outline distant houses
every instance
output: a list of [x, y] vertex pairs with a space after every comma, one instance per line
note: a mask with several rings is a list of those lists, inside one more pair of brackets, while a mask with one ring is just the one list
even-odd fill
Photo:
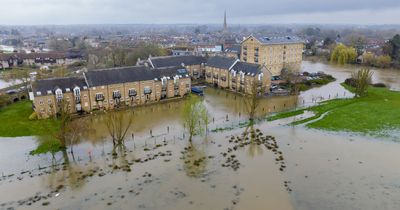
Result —
[[59, 52], [37, 53], [34, 52], [30, 53], [0, 53], [0, 69], [5, 69], [12, 68], [18, 66], [40, 66], [69, 65], [83, 60], [84, 56], [80, 52], [72, 51], [65, 52]]

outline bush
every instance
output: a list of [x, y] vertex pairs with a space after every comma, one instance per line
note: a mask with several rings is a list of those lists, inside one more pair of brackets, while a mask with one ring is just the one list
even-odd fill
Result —
[[356, 79], [352, 78], [347, 78], [349, 79], [346, 79], [344, 83], [347, 85], [351, 86], [352, 87], [356, 87], [357, 82]]
[[38, 119], [37, 113], [35, 112], [33, 112], [29, 117], [28, 119], [30, 120], [34, 120]]
[[387, 86], [383, 83], [376, 83], [371, 85], [374, 87], [383, 88], [384, 88]]

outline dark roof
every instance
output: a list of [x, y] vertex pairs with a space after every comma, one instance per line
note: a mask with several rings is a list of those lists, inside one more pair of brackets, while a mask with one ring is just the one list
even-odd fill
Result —
[[235, 52], [240, 53], [241, 49], [241, 46], [239, 45], [236, 45], [232, 46], [228, 48], [225, 49], [225, 52]]
[[304, 43], [304, 41], [300, 38], [296, 36], [257, 36], [255, 38], [264, 44], [289, 44], [300, 43]]
[[235, 63], [236, 59], [232, 58], [223, 57], [217, 56], [213, 57], [210, 57], [207, 61], [207, 66], [218, 68], [224, 69], [228, 69]]
[[129, 67], [108, 69], [100, 70], [90, 71], [84, 74], [87, 81], [89, 87], [108, 85], [115, 84], [132, 82], [139, 81], [151, 80], [155, 79], [159, 79], [165, 76], [169, 77], [177, 75], [186, 76], [188, 71], [182, 67], [157, 68], [153, 69], [143, 66], [135, 66], [133, 67]]
[[254, 64], [243, 62], [237, 62], [233, 68], [231, 69], [239, 72], [241, 72], [240, 71], [245, 73], [256, 74], [260, 73], [261, 67], [259, 64]]
[[15, 59], [31, 59], [44, 58], [61, 59], [68, 58], [67, 53], [61, 52], [50, 52], [48, 53], [9, 53], [11, 54], [4, 53], [0, 53], [0, 60], [2, 61], [6, 61], [10, 59], [10, 58]]
[[162, 67], [171, 67], [182, 66], [182, 64], [189, 65], [199, 65], [203, 63], [206, 63], [206, 58], [205, 58], [201, 56], [195, 56], [189, 55], [191, 56], [170, 56], [158, 57], [154, 57], [150, 58], [151, 62], [154, 66], [155, 68]]
[[40, 92], [40, 95], [48, 95], [47, 91], [51, 91], [53, 95], [55, 91], [55, 90], [59, 88], [65, 93], [67, 88], [69, 88], [71, 92], [76, 86], [77, 86], [83, 89], [83, 87], [87, 86], [85, 81], [84, 78], [72, 77], [69, 77], [65, 78], [57, 78], [47, 79], [37, 80], [34, 85], [33, 88], [34, 95], [39, 95], [36, 93]]

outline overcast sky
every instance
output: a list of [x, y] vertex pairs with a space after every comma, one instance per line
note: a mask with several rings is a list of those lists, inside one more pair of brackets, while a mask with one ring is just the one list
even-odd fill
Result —
[[59, 24], [123, 24], [136, 23], [151, 24], [192, 23], [197, 24], [222, 23], [225, 8], [228, 16], [228, 23], [235, 24], [282, 24], [291, 23], [368, 24], [400, 24], [400, 0], [271, 0], [245, 0], [241, 1], [233, 0], [0, 0], [0, 24], [12, 25]]

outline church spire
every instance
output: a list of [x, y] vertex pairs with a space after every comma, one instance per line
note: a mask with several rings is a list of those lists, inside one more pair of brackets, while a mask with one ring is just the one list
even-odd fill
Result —
[[228, 28], [227, 27], [227, 20], [226, 15], [226, 11], [225, 9], [224, 16], [224, 23], [223, 27], [224, 27], [223, 31], [226, 32], [227, 32]]

